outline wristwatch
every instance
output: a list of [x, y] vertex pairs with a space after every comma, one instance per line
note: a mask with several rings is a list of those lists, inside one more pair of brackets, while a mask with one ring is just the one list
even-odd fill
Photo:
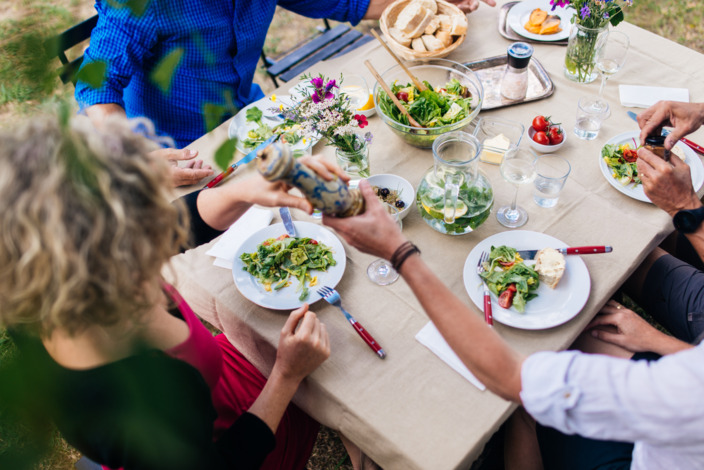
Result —
[[695, 232], [704, 220], [704, 207], [700, 207], [700, 208], [688, 210], [682, 210], [676, 213], [673, 219], [673, 223], [676, 229], [682, 233], [691, 233]]

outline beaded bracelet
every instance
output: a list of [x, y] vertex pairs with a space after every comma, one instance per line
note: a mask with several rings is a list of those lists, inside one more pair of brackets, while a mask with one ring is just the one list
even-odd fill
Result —
[[409, 241], [407, 241], [397, 248], [393, 255], [391, 257], [390, 261], [394, 269], [399, 273], [402, 265], [412, 254], [416, 253], [420, 254], [421, 253], [418, 247]]

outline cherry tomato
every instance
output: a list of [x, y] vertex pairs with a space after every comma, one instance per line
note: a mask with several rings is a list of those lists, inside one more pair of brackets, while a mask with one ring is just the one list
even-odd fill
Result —
[[550, 142], [548, 137], [545, 132], [539, 131], [534, 134], [533, 139], [536, 143], [543, 145], [550, 145]]
[[277, 236], [277, 240], [282, 240], [286, 238], [289, 238], [289, 235], [287, 234], [283, 234], [278, 237]]
[[499, 297], [498, 302], [500, 307], [507, 309], [511, 307], [515, 293], [515, 290], [511, 290], [507, 289], [502, 292]]
[[558, 126], [554, 126], [549, 128], [548, 135], [550, 145], [555, 145], [559, 144], [563, 141], [564, 137], [562, 130]]
[[636, 150], [628, 148], [623, 150], [622, 155], [624, 160], [631, 163], [636, 161], [638, 157], [637, 152]]
[[550, 121], [549, 117], [539, 115], [534, 118], [532, 122], [532, 126], [535, 130], [539, 132], [543, 132], [547, 131], [550, 125]]
[[400, 91], [396, 93], [396, 97], [400, 100], [406, 102], [408, 102], [408, 97], [409, 99], [408, 93], [404, 91]]
[[510, 267], [514, 265], [516, 263], [514, 262], [509, 262], [499, 261], [499, 264], [503, 267]]
[[514, 292], [518, 291], [517, 290], [515, 283], [513, 283], [508, 285], [506, 290]]
[[312, 239], [309, 242], [309, 244], [314, 245], [318, 245], [318, 242], [316, 240]]

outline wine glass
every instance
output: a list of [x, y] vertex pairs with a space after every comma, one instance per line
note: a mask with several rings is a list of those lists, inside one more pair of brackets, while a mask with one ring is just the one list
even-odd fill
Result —
[[[382, 258], [378, 258], [370, 263], [367, 269], [367, 275], [371, 281], [378, 285], [388, 285], [396, 281], [399, 276], [398, 272], [394, 269], [390, 262]], [[397, 208], [390, 204], [384, 204], [386, 209], [397, 224], [402, 228], [402, 222]]]
[[528, 215], [525, 209], [517, 205], [517, 198], [520, 185], [531, 183], [536, 176], [535, 165], [535, 156], [526, 149], [515, 148], [510, 150], [504, 155], [503, 160], [500, 166], [500, 172], [505, 180], [515, 185], [516, 189], [512, 203], [498, 209], [497, 214], [497, 220], [503, 225], [510, 228], [515, 228], [524, 225], [528, 219]]
[[601, 97], [607, 80], [612, 75], [618, 72], [624, 66], [629, 45], [629, 39], [627, 35], [618, 31], [610, 31], [605, 38], [603, 43], [598, 49], [596, 54], [596, 65], [601, 75], [601, 83], [599, 91], [599, 96]]

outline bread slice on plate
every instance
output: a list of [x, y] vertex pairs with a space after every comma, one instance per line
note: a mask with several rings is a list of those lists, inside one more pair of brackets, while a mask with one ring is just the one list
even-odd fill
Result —
[[558, 251], [552, 248], [546, 248], [538, 251], [536, 255], [536, 263], [534, 267], [535, 271], [538, 272], [540, 281], [554, 289], [564, 275], [566, 264], [564, 256]]

